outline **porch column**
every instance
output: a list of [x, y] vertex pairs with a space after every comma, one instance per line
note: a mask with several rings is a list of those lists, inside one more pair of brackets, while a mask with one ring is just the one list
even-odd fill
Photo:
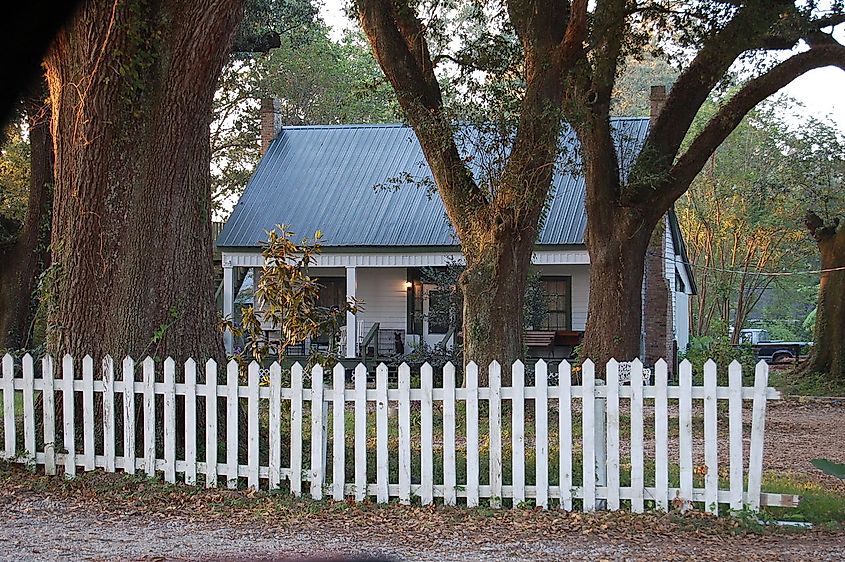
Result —
[[[231, 261], [224, 254], [223, 259], [223, 317], [233, 319], [234, 301], [234, 288], [233, 267]], [[224, 347], [228, 355], [233, 352], [233, 337], [231, 331], [224, 331]]]
[[[346, 349], [345, 358], [354, 358], [358, 355], [356, 353], [357, 339], [357, 330], [356, 315], [347, 311], [346, 326]], [[356, 268], [353, 266], [346, 266], [346, 294], [347, 302], [351, 303], [356, 295], [357, 289]]]

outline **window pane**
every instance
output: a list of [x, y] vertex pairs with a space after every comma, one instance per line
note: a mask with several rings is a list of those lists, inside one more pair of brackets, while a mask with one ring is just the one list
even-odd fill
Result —
[[429, 291], [429, 316], [428, 321], [430, 334], [445, 334], [449, 328], [450, 304], [450, 291]]

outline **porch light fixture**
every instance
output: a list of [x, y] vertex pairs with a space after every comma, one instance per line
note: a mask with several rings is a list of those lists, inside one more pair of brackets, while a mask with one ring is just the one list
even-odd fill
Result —
[[411, 281], [405, 281], [404, 283], [404, 287], [407, 291], [407, 289], [411, 289], [413, 285]]

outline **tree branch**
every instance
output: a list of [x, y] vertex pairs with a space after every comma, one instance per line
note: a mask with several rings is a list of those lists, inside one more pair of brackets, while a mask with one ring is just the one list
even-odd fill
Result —
[[660, 207], [667, 207], [682, 195], [716, 149], [739, 124], [748, 112], [761, 102], [809, 70], [826, 66], [837, 66], [845, 71], [845, 46], [837, 44], [819, 46], [793, 56], [756, 78], [745, 84], [719, 111], [696, 137], [686, 151], [669, 171], [668, 187], [659, 194]]

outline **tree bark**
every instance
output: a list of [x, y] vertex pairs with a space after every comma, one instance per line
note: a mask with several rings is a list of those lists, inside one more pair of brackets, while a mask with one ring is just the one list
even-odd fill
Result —
[[640, 355], [643, 299], [642, 293], [645, 257], [654, 225], [645, 222], [636, 210], [612, 206], [599, 207], [587, 204], [588, 219], [586, 231], [586, 242], [590, 257], [590, 287], [587, 320], [581, 356], [592, 360], [601, 368], [611, 357], [621, 361], [629, 361]]
[[460, 278], [464, 306], [463, 323], [466, 362], [474, 361], [481, 367], [480, 374], [486, 385], [487, 366], [494, 360], [502, 363], [502, 384], [510, 384], [510, 364], [524, 355], [522, 337], [523, 331], [524, 299], [534, 237], [514, 232], [499, 233], [499, 240], [493, 240], [479, 253], [469, 253], [466, 268]]
[[845, 268], [845, 254], [845, 224], [840, 225], [838, 218], [831, 224], [825, 224], [813, 213], [808, 213], [806, 222], [809, 230], [816, 240], [820, 253], [822, 270], [834, 270], [821, 273], [814, 342], [810, 355], [801, 370], [806, 373], [823, 373], [832, 381], [845, 384]]
[[39, 80], [26, 104], [30, 146], [30, 188], [26, 215], [17, 240], [0, 257], [5, 266], [0, 271], [0, 348], [18, 349], [32, 346], [31, 331], [39, 300], [35, 294], [39, 277], [49, 264], [50, 216], [53, 176], [53, 153], [50, 129], [50, 110], [44, 103], [46, 84]]
[[88, 1], [73, 21], [58, 35], [45, 63], [54, 112], [52, 124], [56, 163], [52, 241], [53, 262], [48, 320], [48, 349], [53, 353], [100, 357], [104, 354], [185, 358], [223, 358], [222, 340], [216, 326], [212, 262], [209, 125], [214, 89], [243, 6], [243, 0], [178, 1], [155, 4], [139, 0], [116, 3], [104, 0]]

